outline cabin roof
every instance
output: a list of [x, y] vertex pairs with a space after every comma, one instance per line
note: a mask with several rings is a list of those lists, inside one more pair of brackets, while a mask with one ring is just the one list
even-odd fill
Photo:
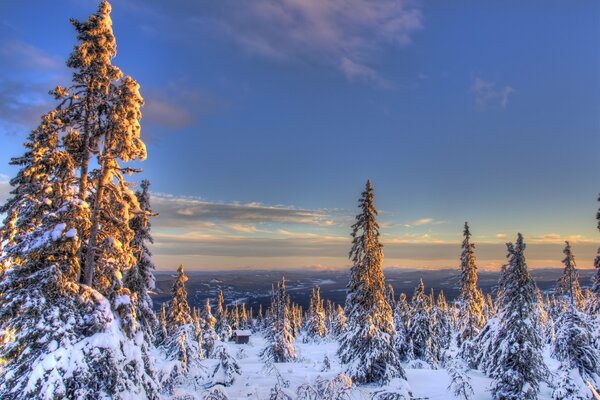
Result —
[[252, 334], [250, 330], [234, 330], [233, 335], [236, 336], [251, 336], [251, 334]]

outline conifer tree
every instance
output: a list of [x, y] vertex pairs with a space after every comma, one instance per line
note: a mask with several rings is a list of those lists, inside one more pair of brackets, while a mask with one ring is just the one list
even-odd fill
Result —
[[408, 347], [409, 343], [407, 322], [405, 318], [403, 305], [409, 306], [405, 303], [402, 303], [403, 299], [405, 302], [405, 296], [403, 297], [401, 296], [396, 304], [394, 311], [394, 323], [396, 334], [394, 337], [394, 348], [398, 356], [401, 361], [409, 361], [408, 357], [410, 351], [411, 355], [413, 350], [409, 351]]
[[137, 320], [147, 342], [151, 344], [154, 340], [153, 333], [157, 326], [158, 322], [154, 312], [149, 292], [155, 288], [155, 282], [153, 272], [155, 266], [151, 258], [151, 253], [148, 247], [148, 243], [154, 243], [150, 231], [150, 226], [149, 217], [153, 215], [150, 206], [149, 186], [150, 184], [148, 180], [143, 180], [141, 184], [141, 191], [135, 192], [140, 208], [140, 213], [133, 218], [130, 223], [134, 234], [131, 246], [136, 258], [136, 263], [128, 272], [124, 280], [124, 286], [137, 296], [134, 305], [136, 309]]
[[309, 315], [306, 324], [306, 339], [313, 340], [323, 338], [327, 335], [325, 320], [325, 312], [320, 294], [320, 288], [318, 287], [312, 289], [311, 293]]
[[459, 315], [458, 319], [459, 327], [459, 344], [476, 336], [479, 332], [485, 323], [484, 314], [484, 299], [477, 287], [477, 269], [475, 255], [475, 246], [471, 241], [471, 235], [468, 223], [465, 222], [463, 234], [464, 238], [462, 245], [461, 263], [460, 300]]
[[584, 300], [579, 281], [579, 274], [576, 269], [576, 265], [574, 255], [571, 248], [570, 243], [566, 240], [564, 251], [565, 257], [562, 261], [564, 265], [563, 275], [559, 279], [557, 283], [557, 291], [559, 295], [566, 296], [568, 299], [570, 304], [575, 306], [579, 309], [582, 309]]
[[[600, 359], [594, 344], [593, 328], [587, 320], [585, 315], [577, 309], [574, 304], [569, 304], [565, 311], [561, 312], [556, 321], [556, 336], [554, 342], [553, 354], [562, 364], [565, 370], [570, 371], [562, 379], [575, 379], [574, 375], [578, 375], [577, 380], [581, 382], [589, 382], [596, 390], [600, 389], [600, 378], [598, 374], [600, 370]], [[589, 389], [584, 385], [579, 385], [578, 395], [582, 398], [590, 398]]]
[[[600, 246], [598, 249], [597, 255], [594, 261], [594, 265], [596, 272], [592, 280], [592, 286], [591, 288], [592, 296], [586, 307], [589, 314], [596, 316], [600, 315]], [[600, 232], [600, 208], [596, 215], [597, 224], [597, 228]], [[600, 194], [597, 200], [600, 201]]]
[[159, 315], [159, 329], [157, 333], [157, 335], [155, 335], [156, 339], [156, 346], [160, 345], [167, 339], [168, 335], [167, 324], [166, 319], [167, 313], [166, 308], [166, 304], [162, 302], [161, 311]]
[[347, 374], [357, 383], [386, 382], [393, 378], [400, 377], [405, 379], [405, 375], [394, 349], [393, 342], [395, 334], [392, 311], [386, 298], [384, 277], [382, 269], [383, 257], [383, 247], [379, 241], [379, 226], [376, 220], [377, 212], [374, 203], [374, 194], [372, 185], [369, 180], [359, 202], [360, 213], [356, 216], [356, 222], [352, 227], [353, 244], [349, 256], [353, 263], [346, 300], [345, 313], [347, 319], [345, 330], [339, 339], [340, 343], [338, 354], [342, 363], [346, 365]]
[[448, 349], [451, 343], [452, 335], [452, 329], [450, 313], [450, 309], [443, 291], [440, 291], [435, 306], [432, 311], [433, 326], [434, 334], [437, 343], [438, 359], [440, 358], [441, 354], [444, 350]]
[[338, 304], [336, 309], [335, 324], [334, 332], [336, 337], [338, 337], [343, 334], [343, 333], [346, 328], [346, 318], [343, 307], [339, 304]]
[[422, 278], [415, 290], [411, 302], [411, 317], [407, 334], [408, 338], [412, 343], [412, 354], [416, 358], [427, 362], [436, 367], [438, 361], [437, 357], [438, 353], [436, 347], [436, 340], [431, 313], [432, 309], [431, 298], [425, 294], [425, 290]]
[[246, 308], [246, 304], [242, 303], [239, 314], [240, 326], [241, 329], [247, 329], [249, 324], [248, 323], [248, 314]]
[[386, 297], [389, 304], [393, 311], [394, 307], [395, 309], [396, 303], [395, 292], [393, 286], [390, 284], [389, 283], [386, 287]]
[[274, 294], [271, 308], [273, 316], [270, 331], [267, 335], [268, 344], [261, 354], [263, 358], [269, 362], [286, 362], [293, 361], [297, 358], [294, 346], [294, 339], [290, 322], [290, 302], [289, 297], [286, 292], [285, 279], [283, 276], [282, 280], [278, 283], [276, 292]]
[[495, 347], [492, 359], [495, 381], [493, 391], [495, 399], [511, 400], [524, 399], [536, 399], [538, 394], [540, 381], [544, 378], [546, 372], [542, 357], [542, 343], [539, 318], [536, 305], [536, 285], [528, 270], [524, 253], [525, 245], [522, 235], [518, 234], [516, 244], [507, 243], [509, 261], [501, 280], [502, 292], [500, 304], [499, 323], [496, 339], [499, 343]]
[[166, 378], [171, 384], [187, 374], [191, 366], [197, 366], [203, 357], [201, 338], [198, 334], [200, 327], [199, 320], [194, 321], [187, 299], [188, 294], [185, 285], [188, 279], [184, 271], [183, 264], [178, 267], [178, 275], [173, 285], [172, 292], [173, 296], [166, 319], [167, 333], [168, 337], [164, 344], [164, 348], [168, 359], [179, 361], [179, 365], [176, 365], [173, 370], [169, 373], [168, 378], [163, 377], [163, 382]]
[[221, 344], [216, 350], [217, 357], [219, 361], [214, 370], [212, 376], [212, 385], [222, 385], [226, 387], [230, 386], [234, 383], [237, 376], [241, 375], [241, 369], [235, 359], [229, 353], [225, 347]]
[[[21, 169], [11, 183], [13, 196], [0, 210], [7, 215], [0, 232], [0, 241], [3, 247], [0, 262], [6, 269], [1, 284], [0, 331], [4, 332], [0, 354], [5, 364], [0, 370], [0, 398], [51, 399], [58, 398], [81, 399], [111, 397], [125, 391], [133, 397], [154, 399], [158, 396], [154, 374], [144, 347], [134, 339], [137, 329], [136, 294], [122, 287], [120, 273], [136, 263], [130, 245], [134, 232], [129, 228], [130, 212], [140, 208], [120, 169], [111, 175], [118, 181], [110, 183], [115, 190], [106, 197], [110, 202], [95, 202], [97, 191], [88, 191], [88, 176], [96, 176], [86, 167], [101, 141], [107, 146], [115, 141], [121, 142], [113, 146], [111, 170], [120, 161], [146, 157], [144, 146], [139, 136], [139, 108], [143, 101], [139, 93], [139, 86], [132, 78], [122, 78], [121, 72], [111, 64], [116, 48], [110, 20], [110, 3], [102, 0], [97, 11], [86, 22], [73, 21], [79, 41], [67, 64], [73, 71], [72, 86], [59, 86], [51, 92], [58, 104], [54, 110], [44, 115], [40, 124], [27, 138], [25, 154], [11, 162]], [[94, 253], [94, 264], [112, 269], [105, 275], [115, 277], [106, 285], [79, 285], [79, 277], [82, 271], [82, 258]], [[108, 239], [90, 244], [91, 231], [99, 217], [106, 221], [99, 238]], [[58, 349], [69, 357], [55, 358]]]
[[233, 305], [232, 310], [230, 314], [230, 324], [232, 328], [232, 329], [236, 330], [240, 328], [240, 321], [238, 304], [237, 303]]

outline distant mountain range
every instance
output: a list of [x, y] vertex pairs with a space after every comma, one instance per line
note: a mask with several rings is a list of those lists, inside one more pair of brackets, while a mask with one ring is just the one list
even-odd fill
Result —
[[[302, 305], [304, 309], [308, 306], [310, 291], [314, 286], [320, 286], [322, 298], [343, 304], [346, 296], [346, 288], [349, 278], [349, 270], [249, 270], [227, 271], [192, 271], [186, 272], [189, 278], [187, 284], [190, 306], [201, 307], [208, 296], [214, 306], [219, 290], [223, 291], [227, 304], [245, 303], [257, 310], [260, 303], [264, 306], [270, 305], [271, 287], [285, 275], [287, 290], [293, 301]], [[436, 294], [442, 289], [449, 300], [454, 299], [458, 294], [459, 269], [418, 270], [410, 269], [385, 269], [386, 282], [393, 285], [397, 297], [403, 291], [410, 297], [419, 279], [423, 279], [427, 290], [433, 288]], [[171, 288], [176, 271], [155, 271], [157, 291], [153, 296], [156, 308], [160, 308], [161, 304], [171, 300]], [[542, 291], [547, 292], [551, 291], [562, 272], [562, 267], [532, 269], [531, 273]], [[479, 285], [485, 293], [492, 292], [498, 283], [499, 272], [480, 271], [479, 276]], [[590, 269], [583, 269], [579, 271], [582, 288], [589, 287], [595, 271]]]

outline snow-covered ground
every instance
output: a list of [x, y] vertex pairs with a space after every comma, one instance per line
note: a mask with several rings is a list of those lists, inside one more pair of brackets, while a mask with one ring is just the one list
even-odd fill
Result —
[[[241, 369], [241, 376], [237, 377], [233, 385], [224, 389], [229, 399], [269, 399], [270, 391], [278, 382], [285, 387], [285, 392], [295, 398], [297, 388], [304, 383], [312, 383], [318, 377], [328, 380], [332, 379], [343, 370], [336, 355], [338, 344], [333, 340], [316, 343], [303, 343], [300, 337], [296, 339], [295, 345], [299, 361], [274, 364], [274, 369], [266, 366], [259, 354], [266, 345], [265, 340], [258, 334], [253, 334], [249, 344], [237, 344], [230, 342], [225, 344], [230, 354], [236, 358]], [[444, 369], [412, 369], [404, 365], [409, 385], [415, 398], [434, 400], [450, 400], [455, 398], [447, 388], [450, 382], [450, 377]], [[479, 371], [470, 371], [469, 375], [474, 392], [473, 400], [489, 400], [493, 397], [489, 388], [492, 381]], [[174, 397], [188, 395], [190, 399], [202, 399], [205, 390], [199, 385], [196, 387], [178, 388], [173, 396], [165, 396], [166, 400]], [[352, 389], [351, 400], [371, 399], [373, 391], [385, 389], [378, 386], [359, 386]], [[204, 373], [210, 375], [219, 360], [207, 359], [202, 362], [206, 369]], [[544, 385], [539, 396], [540, 400], [551, 399], [551, 390]], [[328, 371], [324, 365], [325, 355], [329, 359], [331, 367]], [[388, 389], [394, 389], [393, 382]]]

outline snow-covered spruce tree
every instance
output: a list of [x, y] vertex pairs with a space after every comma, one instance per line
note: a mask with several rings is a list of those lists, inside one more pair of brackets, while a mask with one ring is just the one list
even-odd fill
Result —
[[[555, 323], [556, 335], [553, 348], [553, 355], [563, 364], [565, 369], [571, 372], [567, 374], [569, 378], [575, 374], [580, 375], [580, 382], [590, 382], [596, 390], [600, 388], [600, 378], [598, 374], [600, 370], [600, 361], [597, 350], [594, 345], [594, 340], [592, 327], [587, 320], [587, 317], [572, 304], [569, 304], [564, 311], [560, 313]], [[586, 385], [582, 386], [580, 395], [586, 398], [590, 398], [590, 392]]]
[[[101, 294], [94, 290], [102, 288], [79, 285], [81, 257], [88, 242], [93, 219], [90, 214], [87, 187], [82, 190], [81, 182], [88, 179], [87, 164], [101, 135], [109, 130], [123, 141], [122, 150], [116, 157], [126, 161], [142, 154], [132, 155], [131, 147], [144, 148], [139, 136], [139, 106], [142, 101], [137, 83], [130, 78], [121, 79], [121, 72], [110, 64], [114, 49], [109, 2], [100, 2], [99, 10], [85, 22], [74, 21], [79, 41], [67, 65], [74, 69], [72, 87], [56, 87], [52, 92], [59, 104], [54, 110], [44, 116], [40, 125], [29, 137], [25, 155], [12, 161], [22, 169], [13, 181], [13, 196], [2, 209], [7, 218], [1, 230], [4, 244], [2, 264], [9, 259], [1, 290], [3, 294], [0, 307], [0, 330], [5, 332], [1, 352], [6, 364], [0, 372], [0, 398], [68, 398], [73, 399], [132, 396], [140, 398], [157, 398], [157, 391], [151, 366], [144, 349], [131, 339], [137, 332], [136, 310], [132, 302], [136, 296], [119, 284]], [[129, 225], [129, 214], [116, 212], [123, 203], [138, 205], [125, 196], [101, 212]], [[106, 252], [100, 252], [95, 260], [101, 264], [120, 261], [113, 250], [116, 240]], [[127, 236], [125, 249], [116, 249], [127, 260], [134, 259], [128, 246], [132, 236]], [[87, 135], [96, 139], [87, 141], [83, 150], [81, 137]], [[125, 263], [119, 270], [128, 268], [133, 263]], [[102, 294], [107, 295], [112, 304]]]
[[432, 315], [431, 316], [432, 306], [430, 298], [425, 292], [423, 280], [421, 279], [415, 291], [411, 300], [411, 317], [407, 336], [413, 346], [412, 353], [415, 358], [425, 361], [432, 366], [436, 366], [438, 362], [437, 339], [434, 331]]
[[297, 358], [294, 346], [294, 338], [291, 331], [290, 320], [290, 302], [289, 297], [286, 292], [285, 279], [283, 276], [282, 280], [278, 282], [277, 289], [272, 300], [271, 311], [273, 315], [272, 322], [272, 326], [269, 328], [271, 332], [267, 334], [268, 343], [266, 348], [262, 351], [261, 355], [266, 361], [273, 362], [288, 362], [293, 361]]
[[460, 268], [461, 272], [460, 289], [460, 301], [458, 321], [458, 329], [459, 333], [458, 340], [460, 345], [463, 341], [471, 339], [477, 335], [485, 323], [484, 310], [485, 299], [483, 297], [477, 286], [478, 275], [475, 254], [475, 246], [471, 241], [471, 234], [468, 223], [465, 221], [463, 234], [464, 238], [462, 245], [461, 262]]
[[233, 330], [235, 330], [240, 329], [240, 325], [239, 310], [238, 304], [237, 303], [233, 305], [233, 306], [230, 313], [230, 324]]
[[570, 369], [567, 364], [561, 363], [556, 375], [555, 386], [552, 395], [553, 400], [586, 400], [593, 399], [591, 390], [582, 379], [576, 368]]
[[148, 180], [143, 180], [141, 184], [141, 190], [135, 193], [140, 207], [140, 213], [129, 222], [134, 234], [131, 246], [136, 258], [136, 264], [128, 271], [123, 283], [136, 297], [134, 304], [136, 310], [137, 320], [140, 328], [144, 335], [146, 342], [151, 343], [155, 342], [153, 332], [157, 329], [158, 321], [154, 312], [149, 292], [155, 288], [155, 280], [152, 271], [156, 268], [151, 258], [151, 253], [148, 247], [148, 243], [154, 243], [150, 231], [150, 224], [149, 217], [153, 216], [150, 206], [150, 198], [148, 189], [150, 184]]
[[536, 399], [539, 389], [539, 383], [547, 373], [542, 356], [542, 341], [539, 318], [536, 303], [536, 285], [528, 270], [524, 253], [525, 245], [522, 235], [518, 234], [515, 246], [511, 243], [507, 244], [509, 261], [502, 278], [502, 293], [499, 316], [499, 325], [495, 340], [499, 341], [492, 356], [494, 384], [492, 392], [495, 399], [509, 400]]
[[307, 320], [306, 321], [306, 333], [305, 340], [316, 340], [324, 338], [327, 335], [325, 321], [325, 312], [320, 294], [320, 287], [312, 288], [311, 294], [309, 311]]
[[92, 171], [93, 180], [89, 183], [93, 190], [89, 200], [93, 203], [90, 232], [85, 253], [84, 283], [92, 285], [105, 295], [109, 295], [121, 287], [122, 272], [135, 265], [137, 261], [130, 245], [135, 235], [129, 224], [132, 213], [140, 208], [136, 197], [123, 177], [124, 172], [130, 172], [134, 170], [120, 167], [119, 160], [126, 162], [137, 159], [142, 160], [146, 157], [145, 144], [141, 141], [139, 120], [141, 116], [140, 109], [144, 102], [139, 92], [139, 84], [129, 77], [124, 77], [119, 85], [111, 90], [115, 98], [111, 110], [103, 125], [106, 132], [102, 139], [102, 150], [99, 155], [99, 168]]
[[202, 319], [204, 322], [205, 329], [204, 330], [204, 336], [203, 340], [207, 358], [212, 358], [214, 354], [215, 345], [217, 340], [219, 340], [219, 337], [215, 329], [217, 319], [212, 315], [210, 300], [209, 298], [206, 298], [204, 307], [202, 313]]
[[215, 331], [222, 341], [228, 341], [231, 337], [232, 333], [232, 329], [229, 320], [229, 314], [226, 306], [224, 301], [224, 297], [222, 291], [219, 291], [217, 298], [217, 309]]
[[[79, 173], [79, 198], [91, 205], [90, 228], [84, 233], [80, 253], [83, 262], [82, 281], [110, 298], [116, 291], [121, 298], [127, 292], [122, 290], [121, 276], [123, 272], [135, 264], [135, 258], [129, 245], [134, 235], [129, 225], [132, 212], [136, 212], [139, 207], [135, 196], [122, 175], [136, 171], [130, 168], [122, 168], [118, 163], [146, 159], [146, 149], [140, 137], [140, 109], [143, 103], [138, 84], [130, 77], [124, 77], [120, 69], [111, 63], [116, 54], [116, 41], [113, 33], [110, 15], [111, 7], [107, 1], [102, 1], [97, 12], [86, 21], [71, 20], [78, 34], [79, 43], [71, 54], [67, 64], [73, 71], [72, 86], [58, 87], [52, 92], [60, 103], [58, 108], [63, 114], [65, 149], [72, 155]], [[89, 167], [91, 157], [97, 157], [98, 168], [90, 172]]]
[[448, 388], [457, 399], [464, 400], [469, 400], [473, 398], [474, 392], [468, 374], [468, 367], [461, 357], [457, 356], [446, 362], [446, 367], [451, 380]]
[[443, 291], [440, 291], [435, 305], [433, 308], [432, 315], [434, 336], [437, 340], [438, 359], [440, 359], [443, 352], [450, 347], [453, 332], [452, 327], [450, 313], [450, 307], [447, 302]]
[[326, 304], [325, 309], [325, 324], [326, 330], [328, 335], [334, 335], [335, 325], [335, 319], [336, 315], [335, 306], [334, 302], [329, 299], [324, 303]]
[[246, 308], [246, 304], [242, 302], [241, 307], [239, 313], [239, 319], [240, 329], [248, 329], [249, 325], [248, 314]]
[[577, 270], [574, 256], [569, 242], [565, 240], [565, 247], [563, 251], [565, 257], [562, 261], [564, 265], [563, 275], [559, 279], [557, 283], [556, 289], [558, 296], [565, 296], [569, 299], [569, 304], [573, 305], [579, 309], [583, 309], [584, 297], [579, 282], [579, 274]]
[[229, 353], [225, 347], [222, 345], [217, 348], [215, 352], [219, 362], [215, 368], [212, 375], [212, 386], [217, 385], [230, 386], [234, 383], [237, 376], [241, 375], [241, 370], [236, 360]]
[[389, 283], [386, 287], [386, 298], [392, 310], [394, 309], [396, 305], [396, 301], [395, 292], [393, 286]]
[[376, 220], [377, 212], [374, 203], [374, 194], [372, 185], [369, 179], [359, 201], [360, 212], [356, 217], [356, 221], [352, 228], [353, 244], [349, 256], [353, 263], [345, 305], [346, 329], [339, 338], [340, 346], [338, 352], [341, 361], [346, 367], [346, 373], [358, 384], [379, 382], [384, 383], [395, 377], [406, 378], [393, 344], [395, 332], [392, 311], [386, 299], [384, 276], [382, 269], [383, 257], [383, 247], [379, 242], [379, 226]]
[[409, 354], [413, 354], [412, 349], [409, 349], [408, 328], [410, 312], [409, 306], [407, 302], [405, 293], [401, 293], [396, 303], [396, 306], [393, 311], [394, 324], [396, 332], [394, 339], [394, 347], [401, 361], [410, 361], [412, 357], [409, 357]]
[[188, 279], [184, 272], [183, 265], [180, 265], [178, 269], [178, 275], [172, 289], [173, 296], [167, 316], [166, 320], [167, 332], [167, 338], [164, 343], [163, 346], [167, 359], [177, 362], [169, 373], [162, 376], [161, 380], [169, 391], [189, 372], [190, 367], [199, 365], [200, 361], [203, 357], [202, 348], [197, 336], [197, 327], [191, 314], [187, 299], [187, 291], [185, 287], [185, 283]]
[[[592, 284], [591, 291], [592, 295], [586, 305], [586, 311], [591, 315], [596, 317], [600, 316], [600, 246], [597, 251], [597, 255], [594, 261], [594, 265], [596, 272], [592, 280]], [[596, 215], [597, 224], [597, 228], [600, 232], [600, 208]], [[597, 200], [600, 201], [600, 194]]]
[[162, 303], [161, 307], [161, 311], [159, 315], [158, 322], [158, 327], [157, 331], [155, 335], [155, 345], [158, 346], [164, 343], [164, 341], [168, 338], [168, 334], [166, 318], [167, 313], [166, 308], [166, 303]]
[[336, 312], [334, 324], [334, 331], [335, 337], [339, 337], [343, 333], [346, 328], [346, 318], [343, 307], [339, 304], [338, 303], [336, 310]]

